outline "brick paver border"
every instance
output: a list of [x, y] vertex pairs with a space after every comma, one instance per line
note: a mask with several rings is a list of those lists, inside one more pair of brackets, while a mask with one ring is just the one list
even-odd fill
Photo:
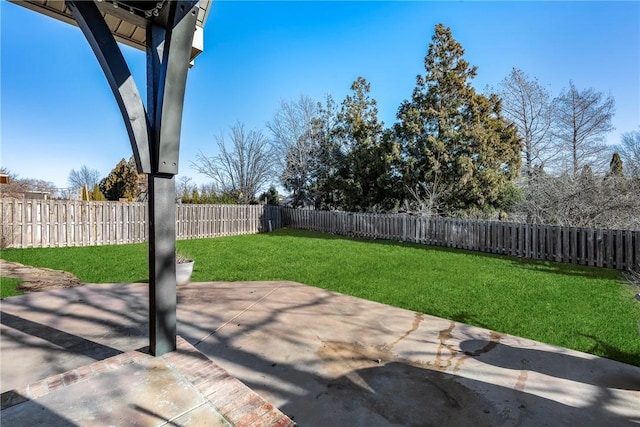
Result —
[[177, 343], [177, 351], [162, 356], [168, 364], [187, 378], [216, 409], [219, 413], [233, 425], [238, 427], [255, 426], [293, 427], [297, 425], [288, 417], [240, 381], [230, 375], [222, 368], [182, 338], [178, 336]]
[[[194, 385], [198, 390], [226, 420], [236, 427], [260, 427], [264, 426], [283, 427], [295, 427], [296, 425], [292, 420], [240, 381], [233, 377], [181, 337], [177, 337], [177, 351], [163, 355], [162, 358], [173, 370], [178, 372]], [[104, 360], [95, 362], [33, 383], [26, 386], [3, 393], [0, 397], [2, 410], [43, 396], [74, 384], [88, 380], [103, 373], [117, 370], [121, 367], [152, 356], [140, 351], [129, 351]]]
[[130, 351], [74, 369], [61, 374], [57, 374], [42, 380], [35, 382], [23, 387], [5, 392], [0, 397], [1, 409], [5, 409], [18, 404], [41, 397], [60, 389], [76, 383], [88, 380], [105, 372], [114, 371], [123, 366], [150, 356], [138, 351]]

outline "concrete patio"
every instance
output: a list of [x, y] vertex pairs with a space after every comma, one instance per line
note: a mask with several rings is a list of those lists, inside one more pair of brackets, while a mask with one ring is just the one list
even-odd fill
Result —
[[[147, 284], [92, 285], [33, 294], [2, 300], [0, 355], [1, 359], [2, 425], [14, 425], [36, 414], [46, 413], [60, 425], [128, 425], [139, 419], [138, 425], [279, 425], [292, 420], [302, 426], [405, 426], [588, 425], [640, 425], [640, 368], [595, 356], [416, 313], [291, 282], [192, 283], [178, 288], [179, 351], [157, 360], [147, 355]], [[149, 386], [148, 390], [166, 390], [153, 402], [163, 401], [174, 409], [138, 403], [141, 394], [132, 393], [129, 387], [141, 387], [132, 377], [149, 374], [151, 379], [165, 375], [171, 387]], [[211, 374], [210, 386], [224, 378], [236, 378], [260, 396], [251, 395], [238, 381], [233, 392], [223, 388], [218, 393], [203, 389], [204, 376]], [[22, 396], [47, 378], [71, 383], [54, 393]], [[106, 406], [99, 406], [107, 394], [128, 415], [124, 418], [102, 419]], [[80, 381], [82, 369], [104, 363], [108, 375]], [[251, 405], [262, 408], [263, 419], [249, 416], [242, 420], [236, 416]], [[11, 395], [24, 397], [25, 403], [7, 402]], [[221, 409], [214, 396], [226, 398], [227, 407]], [[98, 415], [90, 423], [92, 403]], [[185, 354], [197, 361], [197, 367], [188, 363]]]

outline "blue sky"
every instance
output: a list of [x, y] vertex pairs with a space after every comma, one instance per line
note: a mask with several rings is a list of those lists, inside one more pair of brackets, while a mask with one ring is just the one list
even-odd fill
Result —
[[[400, 103], [411, 96], [417, 74], [424, 72], [423, 60], [436, 23], [445, 23], [465, 49], [465, 58], [479, 69], [474, 84], [478, 90], [499, 83], [515, 66], [537, 79], [555, 96], [572, 80], [579, 89], [592, 88], [613, 96], [616, 102], [615, 129], [608, 137], [609, 144], [619, 143], [620, 134], [640, 127], [640, 2], [264, 2], [214, 1], [205, 30], [205, 50], [189, 73], [184, 112], [179, 175], [191, 176], [197, 184], [210, 181], [189, 166], [198, 152], [216, 155], [215, 137], [239, 120], [249, 128], [264, 129], [281, 101], [305, 94], [320, 101], [329, 93], [340, 103], [358, 75], [371, 82], [372, 95], [378, 102], [381, 120], [391, 126]], [[24, 178], [44, 179], [66, 188], [69, 172], [84, 165], [99, 170], [104, 177], [122, 157], [129, 158], [132, 152], [121, 117], [101, 70], [80, 30], [2, 0], [0, 4], [1, 58], [1, 164]], [[122, 49], [145, 99], [145, 54], [123, 45]]]

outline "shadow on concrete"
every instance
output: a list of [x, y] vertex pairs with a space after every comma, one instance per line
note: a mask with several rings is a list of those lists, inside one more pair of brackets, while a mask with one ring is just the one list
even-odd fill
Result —
[[[22, 426], [27, 425], [31, 427], [49, 427], [53, 426], [60, 427], [75, 427], [76, 425], [68, 419], [58, 414], [51, 411], [44, 406], [39, 404], [36, 400], [31, 400], [23, 398], [24, 402], [19, 405], [13, 406], [6, 409], [3, 408], [1, 417], [3, 426]], [[25, 421], [29, 424], [24, 424]]]
[[92, 285], [28, 294], [2, 300], [0, 315], [1, 345], [4, 355], [12, 357], [3, 357], [1, 391], [11, 390], [54, 375], [65, 372], [98, 360], [103, 360], [123, 352], [142, 347], [148, 343], [147, 303], [144, 288], [127, 285], [106, 286], [102, 285]]
[[[474, 379], [448, 374], [427, 366], [392, 357], [389, 349], [373, 347], [360, 343], [347, 343], [332, 353], [323, 353], [320, 348], [327, 341], [307, 342], [290, 330], [306, 329], [305, 324], [295, 324], [296, 317], [311, 308], [318, 321], [325, 316], [337, 316], [343, 328], [352, 328], [356, 336], [376, 336], [378, 325], [362, 325], [348, 310], [367, 310], [364, 302], [349, 300], [357, 307], [337, 305], [339, 294], [315, 289], [311, 297], [302, 302], [290, 300], [274, 309], [267, 308], [271, 292], [248, 286], [241, 292], [229, 292], [247, 284], [234, 283], [211, 286], [188, 286], [178, 289], [178, 334], [231, 372], [237, 367], [250, 374], [237, 377], [269, 401], [273, 398], [280, 402], [279, 409], [303, 426], [383, 426], [387, 425], [430, 426], [499, 425], [513, 421], [521, 425], [627, 425], [631, 422], [640, 422], [640, 416], [630, 421], [611, 413], [608, 408], [616, 397], [604, 387], [638, 386], [618, 378], [597, 380], [598, 396], [583, 407], [573, 407], [532, 394]], [[93, 358], [109, 357], [110, 352], [135, 350], [147, 344], [147, 308], [146, 285], [112, 285], [73, 288], [22, 296], [3, 301], [2, 310], [3, 347], [7, 340], [13, 355], [20, 357], [20, 350], [46, 352], [45, 365], [28, 365], [29, 376], [5, 380], [5, 376], [14, 366], [32, 361], [26, 359], [2, 365], [3, 387], [13, 388], [84, 365], [87, 359], [73, 359], [68, 356], [79, 354]], [[578, 374], [562, 368], [582, 361], [543, 351], [519, 349], [500, 344], [490, 352], [478, 353], [488, 342], [480, 340], [462, 341], [461, 349], [485, 364], [520, 370], [523, 358], [530, 361], [530, 368], [549, 375], [581, 382], [590, 381]], [[270, 359], [269, 347], [287, 348], [293, 361]], [[248, 336], [263, 340], [250, 349], [238, 343]], [[587, 361], [573, 370], [589, 372], [591, 361]], [[250, 309], [261, 317], [247, 320], [245, 314]], [[309, 354], [304, 364], [299, 363], [299, 353]], [[505, 410], [504, 401], [517, 410]], [[115, 383], [110, 393], [120, 393]]]
[[[314, 396], [305, 396], [283, 406], [281, 410], [294, 414], [302, 407], [308, 408], [299, 419], [301, 425], [398, 426], [497, 426], [504, 425], [537, 426], [545, 425], [564, 426], [588, 425], [613, 426], [629, 425], [633, 421], [610, 413], [605, 408], [608, 396], [604, 391], [599, 397], [603, 401], [586, 408], [576, 408], [549, 399], [480, 381], [459, 378], [453, 375], [404, 363], [394, 362], [378, 366], [362, 369], [326, 382], [326, 391]], [[498, 396], [512, 403], [504, 406], [496, 404], [494, 399]]]
[[[67, 352], [74, 353], [86, 356], [96, 360], [102, 360], [122, 353], [121, 351], [81, 337], [77, 335], [70, 334], [43, 324], [36, 322], [8, 313], [2, 312], [0, 319], [0, 323], [12, 329], [6, 332], [7, 336], [16, 341], [20, 341], [22, 336], [26, 335], [32, 337], [36, 337], [62, 348]], [[38, 346], [44, 348], [48, 347], [47, 345], [29, 344], [32, 346]], [[18, 331], [22, 334], [16, 334], [12, 331]]]
[[515, 370], [520, 370], [524, 368], [529, 371], [533, 371], [554, 377], [593, 385], [599, 387], [626, 390], [640, 391], [640, 376], [629, 376], [627, 370], [623, 373], [612, 370], [613, 366], [626, 367], [623, 363], [608, 360], [606, 375], [593, 377], [593, 370], [599, 363], [601, 359], [590, 359], [578, 357], [566, 353], [552, 352], [530, 348], [513, 347], [500, 342], [473, 339], [462, 341], [459, 349], [466, 355], [490, 365]]
[[[306, 230], [283, 229], [267, 236], [274, 239], [285, 236], [289, 238], [310, 239], [318, 241], [346, 241], [361, 242], [365, 241], [369, 244], [397, 247], [410, 247], [416, 250], [468, 255], [480, 259], [500, 259], [515, 267], [519, 273], [514, 276], [529, 276], [531, 271], [543, 273], [553, 278], [562, 276], [576, 278], [567, 282], [574, 291], [586, 294], [592, 289], [602, 289], [602, 280], [619, 281], [622, 287], [621, 273], [616, 270], [563, 263], [545, 260], [531, 259], [452, 248], [381, 240], [369, 240]], [[407, 307], [436, 315], [445, 316], [454, 320], [490, 329], [504, 328], [506, 324], [516, 325], [521, 319], [517, 319], [512, 316], [505, 316], [501, 304], [496, 305], [496, 299], [490, 297], [490, 293], [479, 291], [486, 287], [496, 292], [500, 291], [492, 279], [482, 283], [466, 291], [468, 297], [474, 299], [475, 305], [466, 307], [469, 312], [458, 315], [445, 314], [434, 309], [440, 305], [414, 303], [409, 297], [401, 301]], [[591, 323], [580, 320], [583, 326], [574, 331], [575, 336], [581, 337], [573, 343], [575, 350], [592, 352], [611, 359], [640, 366], [640, 352], [634, 352], [638, 347], [633, 344], [627, 347], [628, 351], [620, 351], [615, 345], [609, 345], [618, 335], [615, 329], [607, 325], [608, 334], [599, 332]], [[524, 287], [514, 286], [512, 294], [515, 301], [526, 302], [537, 321], [549, 328], [553, 328], [555, 324], [550, 316], [544, 315], [550, 309], [544, 305], [549, 304], [548, 293], [543, 291], [546, 287], [536, 287], [536, 282]], [[625, 324], [625, 336], [632, 340], [637, 337], [637, 319], [631, 311], [618, 319]], [[425, 274], [425, 293], [436, 292], [442, 284], [442, 280], [433, 280], [429, 274]], [[367, 284], [355, 282], [348, 292], [354, 295], [371, 296], [364, 289]], [[555, 314], [564, 312], [563, 298], [553, 301]], [[516, 334], [525, 334], [524, 329], [514, 328], [508, 332]], [[617, 304], [626, 304], [625, 297], [614, 298]], [[474, 312], [482, 311], [485, 316], [474, 316]], [[474, 271], [468, 271], [469, 277], [473, 277]], [[504, 321], [489, 321], [492, 317]], [[532, 339], [542, 339], [535, 336], [528, 336]], [[589, 315], [582, 310], [581, 316]], [[616, 289], [612, 289], [613, 294], [617, 294]], [[513, 301], [503, 301], [503, 303], [513, 303]], [[617, 347], [625, 347], [618, 343]], [[431, 266], [433, 270], [438, 266]]]
[[[577, 408], [535, 395], [477, 380], [459, 377], [422, 365], [398, 359], [389, 363], [380, 362], [392, 358], [385, 348], [364, 348], [360, 343], [325, 343], [339, 349], [331, 355], [318, 354], [322, 361], [304, 366], [273, 361], [261, 353], [246, 351], [236, 340], [263, 330], [269, 330], [269, 340], [264, 346], [279, 346], [279, 342], [285, 342], [295, 348], [304, 348], [304, 343], [296, 341], [296, 335], [271, 329], [271, 325], [281, 323], [286, 316], [313, 307], [320, 317], [337, 315], [333, 306], [336, 293], [322, 292], [322, 296], [303, 304], [289, 303], [286, 309], [273, 311], [261, 321], [247, 324], [239, 317], [228, 328], [194, 344], [201, 352], [215, 358], [223, 366], [241, 365], [253, 371], [251, 376], [239, 377], [249, 387], [285, 402], [279, 409], [301, 425], [310, 426], [386, 426], [394, 425], [417, 426], [455, 426], [500, 425], [514, 421], [520, 425], [628, 425], [630, 421], [611, 412], [606, 408], [617, 398], [604, 389], [587, 407]], [[349, 367], [366, 366], [335, 377], [321, 373], [318, 364], [345, 364]], [[503, 400], [512, 400], [509, 406], [518, 408], [517, 414], [495, 405], [497, 395]], [[360, 328], [358, 324], [345, 315], [341, 320], [344, 328]], [[372, 324], [370, 329], [362, 330], [363, 335], [377, 333]], [[485, 398], [484, 394], [492, 396], [492, 400]], [[581, 368], [590, 370], [586, 363]], [[558, 378], [566, 378], [559, 372]]]
[[156, 419], [163, 424], [161, 426], [167, 426], [182, 427], [181, 425], [174, 422], [159, 414], [155, 411], [148, 409], [136, 404], [131, 404], [133, 405], [129, 405], [130, 408], [142, 413], [150, 416]]

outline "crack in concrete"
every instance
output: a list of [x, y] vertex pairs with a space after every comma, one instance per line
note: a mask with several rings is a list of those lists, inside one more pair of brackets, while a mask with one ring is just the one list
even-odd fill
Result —
[[204, 341], [241, 316], [257, 304], [261, 302], [283, 286], [285, 284], [281, 284], [276, 287], [272, 289], [266, 294], [255, 301], [218, 327], [213, 331], [202, 338], [193, 345], [196, 347], [204, 342]]

